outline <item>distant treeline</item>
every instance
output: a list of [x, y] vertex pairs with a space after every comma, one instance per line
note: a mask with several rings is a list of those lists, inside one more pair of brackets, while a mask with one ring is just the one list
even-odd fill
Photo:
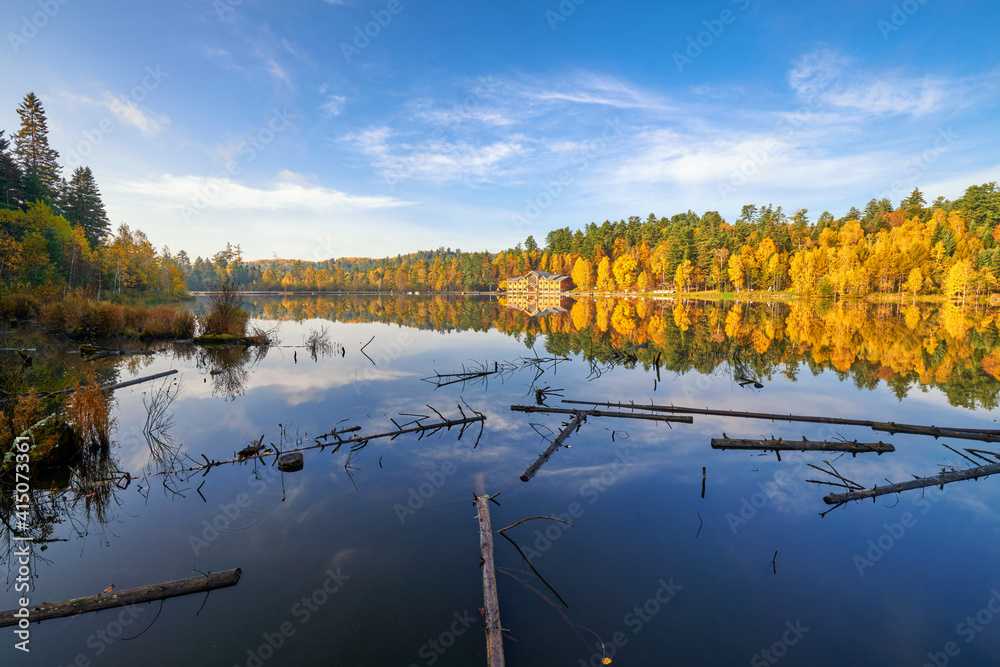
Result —
[[263, 260], [244, 262], [238, 246], [182, 266], [187, 273], [189, 289], [207, 289], [223, 271], [235, 275], [242, 284], [258, 290], [321, 291], [482, 291], [498, 289], [506, 279], [537, 269], [570, 276], [579, 290], [608, 292], [644, 292], [662, 289], [681, 291], [790, 291], [804, 294], [861, 296], [871, 293], [943, 294], [957, 298], [1000, 291], [1000, 188], [994, 182], [969, 187], [961, 198], [951, 201], [939, 198], [929, 206], [917, 188], [896, 207], [887, 199], [869, 201], [863, 211], [853, 207], [840, 219], [825, 211], [813, 222], [805, 208], [788, 217], [780, 207], [747, 205], [732, 224], [713, 210], [700, 215], [690, 211], [667, 218], [650, 214], [644, 222], [638, 215], [617, 222], [591, 223], [576, 231], [567, 227], [548, 232], [541, 247], [532, 235], [514, 248], [496, 253], [440, 249], [382, 259], [344, 258], [315, 262], [292, 260]]

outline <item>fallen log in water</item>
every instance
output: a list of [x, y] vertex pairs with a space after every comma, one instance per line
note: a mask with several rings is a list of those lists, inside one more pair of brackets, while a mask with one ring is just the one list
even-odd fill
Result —
[[573, 431], [577, 429], [586, 417], [586, 412], [579, 410], [542, 454], [523, 473], [520, 478], [522, 482], [528, 482], [569, 436]]
[[970, 479], [976, 479], [1000, 472], [1000, 463], [967, 469], [951, 471], [944, 471], [938, 475], [915, 479], [910, 481], [866, 489], [854, 490], [842, 493], [830, 494], [824, 498], [825, 503], [832, 505], [839, 504], [854, 500], [860, 500], [903, 491], [934, 486], [942, 486], [949, 483]]
[[689, 416], [666, 416], [620, 412], [603, 411], [595, 409], [582, 410], [559, 408], [554, 408], [542, 406], [511, 405], [511, 411], [531, 413], [576, 414], [582, 412], [587, 416], [602, 417], [610, 417], [667, 422], [686, 423], [693, 423], [693, 418]]
[[493, 542], [488, 502], [491, 498], [487, 494], [476, 497], [476, 503], [478, 514], [483, 575], [483, 587], [488, 667], [504, 667], [504, 659], [502, 641], [502, 627], [500, 623], [493, 552]]
[[151, 356], [157, 353], [153, 350], [147, 349], [121, 349], [105, 348], [88, 344], [82, 344], [79, 348], [81, 355], [85, 357], [90, 358], [101, 356], [129, 356], [136, 355]]
[[945, 427], [923, 426], [888, 422], [886, 423], [875, 423], [871, 426], [872, 430], [887, 432], [891, 434], [902, 433], [931, 436], [936, 438], [943, 437], [991, 442], [1000, 442], [1000, 435], [992, 432], [978, 431]]
[[561, 403], [610, 407], [622, 409], [640, 410], [681, 414], [693, 414], [779, 421], [820, 423], [869, 427], [873, 429], [893, 433], [906, 433], [1000, 442], [1000, 430], [972, 428], [926, 426], [858, 419], [755, 412], [674, 406], [665, 406], [615, 402], [585, 401], [562, 399]]
[[892, 444], [879, 442], [875, 443], [865, 443], [856, 441], [809, 441], [804, 438], [800, 441], [777, 439], [736, 439], [726, 437], [711, 439], [711, 445], [712, 449], [729, 450], [802, 451], [839, 451], [855, 453], [864, 452], [892, 452], [896, 449]]
[[[174, 369], [152, 375], [100, 387], [100, 392], [106, 392], [139, 384], [169, 376], [176, 374], [178, 370]], [[44, 398], [71, 393], [75, 391], [75, 388], [39, 394], [39, 398]], [[1, 400], [0, 404], [17, 399], [19, 397], [12, 397]]]
[[[44, 603], [27, 609], [29, 621], [33, 622], [147, 602], [232, 586], [238, 583], [242, 570], [236, 568], [227, 571], [192, 577], [185, 579], [123, 590], [116, 593], [108, 593], [52, 603]], [[18, 624], [20, 618], [15, 616], [17, 609], [0, 613], [0, 627]]]
[[[345, 433], [357, 431], [360, 427], [335, 429], [328, 433], [310, 438], [303, 438], [302, 442], [311, 441], [317, 444], [286, 449], [279, 452], [261, 446], [262, 440], [249, 450], [245, 448], [233, 458], [224, 460], [210, 460], [202, 454], [205, 463], [192, 466], [151, 473], [150, 477], [187, 472], [205, 471], [204, 475], [213, 467], [228, 464], [241, 463], [274, 455], [276, 461], [279, 454], [329, 448], [335, 453], [344, 445], [349, 445], [352, 452], [364, 448], [369, 441], [386, 438], [392, 440], [401, 435], [412, 433], [419, 433], [421, 438], [425, 435], [432, 435], [442, 430], [450, 430], [453, 426], [461, 428], [458, 437], [459, 441], [468, 427], [475, 423], [480, 423], [480, 432], [473, 449], [477, 446], [482, 434], [482, 425], [486, 418], [484, 414], [474, 410], [474, 416], [467, 416], [459, 404], [458, 409], [462, 415], [462, 419], [447, 419], [431, 406], [427, 406], [441, 417], [441, 421], [426, 423], [427, 416], [418, 415], [419, 418], [411, 422], [417, 426], [399, 426], [397, 430], [369, 435], [359, 435], [346, 438], [340, 436]], [[335, 441], [330, 441], [331, 436]]]

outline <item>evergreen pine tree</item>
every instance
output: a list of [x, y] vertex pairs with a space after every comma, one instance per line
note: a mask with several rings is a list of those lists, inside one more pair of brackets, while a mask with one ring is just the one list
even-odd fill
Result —
[[34, 93], [30, 91], [16, 111], [21, 119], [21, 129], [14, 137], [15, 148], [14, 152], [23, 175], [24, 199], [29, 202], [41, 200], [51, 205], [56, 203], [61, 168], [57, 161], [58, 152], [49, 147], [47, 123], [44, 110], [40, 101]]
[[21, 171], [13, 157], [9, 152], [9, 140], [4, 137], [4, 131], [0, 130], [0, 208], [17, 208], [22, 202], [21, 184], [22, 176]]
[[95, 180], [89, 167], [78, 167], [74, 172], [67, 188], [64, 200], [64, 215], [72, 224], [81, 226], [88, 241], [94, 248], [110, 233], [110, 224]]

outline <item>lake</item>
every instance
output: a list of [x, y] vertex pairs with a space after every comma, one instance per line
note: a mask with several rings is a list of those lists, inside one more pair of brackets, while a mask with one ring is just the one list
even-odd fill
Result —
[[[1000, 481], [988, 477], [832, 507], [822, 500], [839, 481], [813, 464], [868, 488], [983, 462], [965, 448], [998, 451], [995, 443], [877, 432], [867, 427], [694, 415], [691, 424], [590, 416], [528, 483], [519, 479], [571, 416], [511, 411], [512, 405], [584, 408], [561, 400], [632, 402], [995, 430], [1000, 363], [997, 309], [905, 304], [572, 300], [518, 309], [490, 297], [380, 296], [246, 297], [255, 323], [279, 331], [276, 348], [212, 350], [162, 343], [156, 355], [87, 361], [51, 348], [32, 373], [72, 373], [93, 364], [102, 383], [177, 369], [172, 377], [115, 391], [117, 432], [110, 453], [93, 455], [90, 468], [35, 492], [32, 605], [240, 567], [243, 575], [236, 587], [31, 625], [30, 656], [15, 650], [13, 629], [4, 629], [0, 663], [29, 665], [485, 665], [479, 537], [474, 493], [500, 494], [490, 508], [494, 531], [530, 517], [549, 516], [569, 521], [532, 520], [505, 532], [521, 549], [495, 534], [499, 603], [507, 665], [692, 664], [808, 665], [997, 664], [1000, 654]], [[719, 438], [891, 442], [892, 453], [721, 451], [709, 443]], [[178, 473], [229, 458], [255, 442], [289, 451], [335, 429], [327, 447], [305, 451], [302, 471], [278, 472], [274, 456]], [[486, 419], [441, 431], [368, 437], [479, 413]], [[150, 401], [175, 393], [153, 438], [143, 434]], [[16, 607], [10, 531], [4, 527], [7, 581], [2, 608]], [[304, 343], [313, 331], [330, 343], [313, 355]], [[131, 482], [82, 487], [82, 483], [121, 478], [127, 470]]]

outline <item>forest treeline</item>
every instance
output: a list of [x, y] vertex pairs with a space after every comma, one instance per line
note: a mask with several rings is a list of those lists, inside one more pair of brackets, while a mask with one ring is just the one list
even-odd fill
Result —
[[49, 146], [47, 120], [42, 103], [34, 93], [28, 93], [17, 110], [21, 123], [19, 131], [9, 138], [0, 129], [0, 284], [3, 292], [30, 295], [40, 291], [45, 298], [67, 290], [86, 290], [99, 298], [138, 297], [178, 298], [187, 294], [183, 269], [166, 248], [158, 252], [143, 232], [123, 224], [113, 233], [96, 180], [89, 167], [81, 166], [74, 170], [69, 180], [63, 178], [58, 152]]
[[860, 296], [872, 293], [942, 294], [956, 298], [1000, 292], [1000, 192], [995, 182], [969, 187], [961, 198], [951, 201], [939, 198], [929, 206], [917, 188], [896, 207], [887, 199], [869, 201], [863, 211], [853, 208], [838, 220], [826, 211], [813, 223], [804, 208], [787, 217], [781, 207], [746, 205], [739, 218], [730, 224], [713, 210], [700, 216], [690, 211], [667, 218], [650, 214], [645, 221], [636, 216], [616, 222], [591, 223], [575, 231], [567, 227], [548, 232], [541, 247], [531, 235], [515, 248], [495, 253], [440, 249], [383, 259], [343, 258], [319, 262], [288, 260], [242, 261], [239, 245], [185, 266], [189, 289], [207, 289], [222, 270], [238, 276], [241, 283], [258, 290], [317, 291], [491, 291], [503, 286], [505, 280], [536, 269], [571, 277], [578, 290], [606, 292], [647, 292], [657, 290], [735, 292], [753, 290], [827, 296], [841, 295]]
[[952, 304], [874, 304], [854, 301], [732, 302], [600, 298], [572, 300], [566, 312], [532, 318], [493, 299], [442, 295], [424, 299], [347, 295], [335, 297], [250, 297], [246, 305], [253, 317], [275, 320], [322, 319], [341, 322], [378, 322], [443, 332], [498, 330], [548, 354], [575, 355], [602, 363], [619, 363], [622, 351], [631, 348], [637, 363], [650, 369], [657, 360], [666, 372], [711, 374], [720, 368], [731, 368], [765, 382], [778, 373], [793, 377], [804, 370], [816, 375], [827, 369], [852, 379], [859, 388], [874, 389], [883, 380], [900, 399], [914, 388], [939, 387], [953, 406], [996, 408], [1000, 391], [1000, 309]]
[[656, 290], [737, 292], [755, 290], [826, 296], [863, 296], [870, 293], [942, 294], [955, 299], [1000, 292], [1000, 190], [995, 182], [971, 186], [954, 202], [940, 197], [929, 205], [916, 187], [897, 207], [889, 199], [870, 200], [863, 210], [853, 207], [840, 219], [825, 211], [814, 222], [805, 208], [787, 216], [781, 207], [746, 205], [737, 219], [729, 223], [716, 211], [610, 221], [573, 230], [567, 227], [548, 232], [541, 246], [532, 235], [514, 248], [498, 252], [471, 252], [441, 248], [381, 259], [344, 257], [318, 262], [244, 259], [240, 244], [230, 244], [210, 257], [191, 259], [185, 251], [157, 250], [143, 232], [121, 225], [113, 233], [93, 174], [87, 166], [77, 167], [67, 181], [55, 150], [49, 146], [47, 122], [41, 101], [30, 92], [17, 110], [22, 126], [10, 139], [0, 130], [0, 281], [5, 289], [46, 285], [67, 289], [81, 288], [101, 297], [111, 295], [176, 298], [191, 290], [208, 290], [226, 277], [249, 289], [297, 291], [490, 291], [502, 288], [504, 281], [534, 269], [570, 276], [579, 290], [605, 292], [647, 292]]

